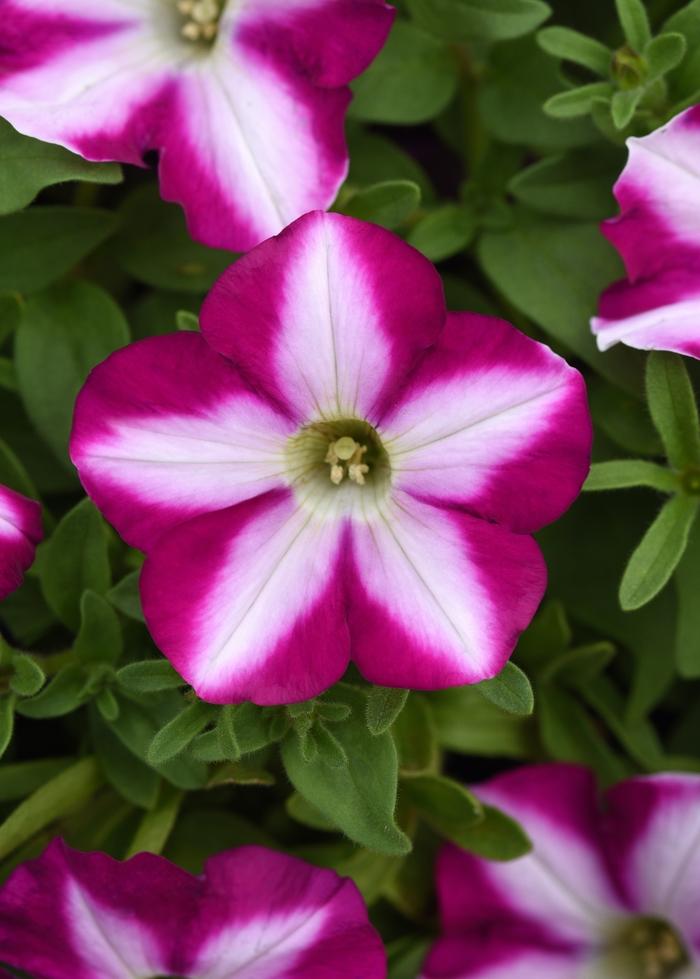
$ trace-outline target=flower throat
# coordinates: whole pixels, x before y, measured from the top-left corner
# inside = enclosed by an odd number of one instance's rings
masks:
[[[221,15],[225,4],[225,0],[177,0],[177,7],[182,19],[180,33],[183,38],[194,43],[212,43],[217,37]]]

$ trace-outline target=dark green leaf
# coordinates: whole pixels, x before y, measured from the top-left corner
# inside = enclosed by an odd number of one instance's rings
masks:
[[[0,483],[5,485],[31,498],[37,499],[39,495],[36,487],[21,461],[7,443],[0,439]]]
[[[550,7],[539,0],[407,0],[408,10],[417,24],[426,30],[450,41],[463,41],[474,39],[489,41],[505,41],[529,33],[539,26],[551,13]]]
[[[14,671],[10,681],[10,687],[18,696],[30,697],[38,693],[45,681],[45,675],[39,664],[29,656],[21,654],[16,656],[13,661],[13,667]]]
[[[664,444],[669,462],[674,468],[682,470],[686,465],[700,465],[700,426],[695,396],[683,357],[677,354],[658,351],[652,351],[647,358],[646,385],[648,404],[655,425]]]
[[[77,659],[85,665],[100,663],[114,664],[122,654],[123,643],[119,618],[107,601],[91,590],[86,590],[81,598],[81,626],[73,648]]]
[[[483,818],[463,827],[456,842],[463,848],[487,860],[506,861],[518,859],[531,851],[532,845],[527,835],[518,823],[504,813],[490,806],[483,806]]]
[[[421,775],[403,779],[401,783],[401,799],[407,801],[430,826],[443,837],[461,846],[464,832],[473,824],[483,819],[483,809],[476,797],[467,789],[451,779],[437,775]]]
[[[500,674],[492,679],[480,682],[476,688],[481,695],[506,713],[522,716],[530,715],[534,709],[534,695],[529,680],[522,670],[510,661],[503,669]]]
[[[74,762],[74,758],[48,758],[42,760],[3,764],[0,768],[0,802],[16,801],[25,797],[47,782]]]
[[[87,679],[83,668],[76,665],[67,665],[61,669],[43,689],[40,693],[30,699],[20,702],[17,707],[18,712],[25,716],[33,718],[50,718],[63,716],[77,709],[85,700],[88,695]]]
[[[285,803],[285,807],[289,815],[298,822],[313,829],[332,832],[337,830],[337,827],[318,810],[313,806],[301,795],[297,792],[293,792],[287,799]]]
[[[0,758],[3,756],[11,741],[14,728],[14,717],[15,697],[11,694],[5,694],[0,699]]]
[[[107,597],[117,610],[130,618],[141,622],[145,622],[141,605],[139,586],[140,571],[135,571],[128,574],[107,592]]]
[[[560,217],[568,217],[586,220],[599,220],[614,213],[615,205],[612,193],[612,186],[622,165],[617,152],[601,148],[595,152],[573,151],[566,155],[549,156],[518,172],[510,182],[508,189],[519,201],[540,212]]]
[[[408,691],[396,688],[373,686],[367,696],[366,716],[368,728],[373,735],[380,735],[390,728],[405,706],[408,696]]]
[[[137,807],[149,809],[155,805],[161,780],[159,774],[133,753],[123,743],[113,732],[103,718],[91,710],[91,736],[98,761],[106,779],[123,798]]]
[[[200,701],[196,701],[187,706],[157,733],[148,751],[147,759],[149,763],[155,766],[161,765],[181,753],[211,720],[213,710],[211,706]]]
[[[690,533],[688,545],[676,569],[675,580],[678,596],[678,612],[676,646],[676,658],[679,671],[683,677],[700,677],[700,522],[696,521]]]
[[[447,204],[429,213],[413,226],[408,235],[408,242],[417,248],[433,262],[438,262],[450,257],[465,249],[471,242],[476,234],[477,224],[475,212],[465,205]]]

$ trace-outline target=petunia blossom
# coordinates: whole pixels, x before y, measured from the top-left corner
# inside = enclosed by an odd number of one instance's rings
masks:
[[[598,316],[591,321],[599,348],[604,351],[619,342],[645,350],[666,350],[700,358],[700,123],[700,105],[680,113],[666,125],[646,136],[628,140],[629,160],[615,187],[615,193],[621,209],[620,216],[604,223],[603,232],[620,252],[625,262],[628,278],[612,286],[602,294]]]
[[[576,766],[554,764],[520,768],[477,788],[480,798],[516,818],[532,839],[533,852],[513,862],[492,863],[447,845],[438,857],[437,880],[443,932],[428,955],[421,979],[672,979],[699,979],[700,963],[700,776],[673,774],[636,777],[620,783],[600,799],[592,773]]]
[[[22,133],[62,145],[93,161],[118,161],[142,166],[147,151],[158,151],[161,196],[184,206],[191,234],[208,245],[244,251],[271,235],[308,210],[329,207],[348,170],[343,121],[350,98],[349,82],[367,67],[382,47],[390,29],[395,10],[382,0],[51,0],[3,0],[0,27],[0,114]]]
[[[144,614],[155,641],[203,700],[279,704],[313,697],[341,678],[351,658],[370,682],[412,688],[436,688],[479,681],[500,671],[542,598],[547,570],[531,533],[561,514],[576,496],[588,469],[591,433],[583,380],[561,358],[501,320],[469,314],[446,314],[440,276],[421,254],[384,229],[339,215],[314,212],[251,252],[226,271],[203,304],[200,333],[159,336],[124,347],[92,372],[77,402],[70,452],[87,492],[128,543],[148,553],[140,582]]]
[[[34,560],[36,547],[43,536],[40,504],[5,486],[0,485],[0,601],[20,586],[24,573]]]
[[[380,938],[368,921],[367,911],[354,883],[329,870],[319,869],[293,857],[254,846],[223,852],[207,860],[203,876],[195,877],[161,857],[144,852],[122,863],[102,853],[80,853],[56,839],[39,858],[18,867],[0,890],[0,964],[23,970],[34,979],[235,979],[385,979],[385,955]]]

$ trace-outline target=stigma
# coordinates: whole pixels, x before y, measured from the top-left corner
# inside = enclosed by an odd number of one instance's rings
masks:
[[[346,477],[351,481],[361,486],[365,484],[365,477],[369,472],[369,466],[363,462],[363,458],[367,452],[367,446],[359,444],[351,436],[343,436],[330,444],[324,461],[330,466],[330,480],[335,485],[340,485]]]
[[[193,42],[211,42],[216,38],[224,0],[177,0],[177,9],[184,18],[184,22],[181,28],[181,35],[186,39]]]

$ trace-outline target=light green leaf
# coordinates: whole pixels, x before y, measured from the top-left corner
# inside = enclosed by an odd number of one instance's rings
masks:
[[[124,689],[137,693],[148,693],[177,688],[185,685],[185,681],[177,673],[166,659],[154,659],[141,661],[129,664],[121,668],[117,674],[117,680]]]
[[[392,229],[399,227],[418,207],[421,195],[419,186],[408,180],[392,180],[379,183],[358,191],[351,196],[342,209],[345,214]]]
[[[428,213],[412,227],[407,237],[408,242],[420,251],[433,262],[438,262],[450,257],[467,248],[475,236],[477,228],[477,219],[474,210],[466,205],[456,204],[447,204]]]
[[[17,801],[30,794],[69,766],[76,759],[70,758],[48,758],[39,760],[15,763],[6,763],[0,766],[0,802]]]
[[[651,38],[651,30],[645,4],[640,0],[614,0],[618,16],[625,37],[630,47],[641,53]]]
[[[389,729],[404,708],[409,694],[408,690],[387,687],[373,686],[367,696],[366,716],[368,728],[373,735],[380,735]]]
[[[664,76],[678,66],[684,58],[687,48],[686,40],[681,33],[664,33],[652,39],[645,48],[644,56],[649,68],[648,83]]]
[[[18,713],[31,718],[50,718],[63,716],[72,712],[82,705],[89,693],[86,674],[82,668],[74,664],[69,664],[62,668],[40,692],[30,699],[22,701],[17,705]]]
[[[593,104],[597,99],[604,98],[612,95],[614,90],[612,84],[607,82],[595,82],[560,92],[550,97],[544,104],[544,111],[553,118],[560,119],[572,119],[589,115],[592,109]]]
[[[677,495],[667,501],[633,553],[625,570],[620,587],[620,603],[624,610],[634,610],[646,604],[665,586],[681,559],[686,547],[690,530],[696,517],[700,499]]]
[[[4,694],[0,699],[0,758],[3,756],[11,741],[14,729],[14,718],[15,696],[12,694]]]
[[[510,661],[503,669],[500,674],[492,679],[480,682],[476,687],[479,693],[489,701],[506,713],[521,716],[527,716],[533,713],[534,707],[534,694],[529,680],[522,670]]]
[[[630,459],[612,460],[593,464],[583,488],[587,492],[620,489],[635,487],[649,487],[665,493],[676,493],[680,487],[677,476],[666,467],[646,460]]]
[[[685,466],[700,465],[700,426],[694,391],[682,355],[654,350],[647,358],[646,385],[648,405],[655,425],[663,442],[669,462],[675,469],[682,470]]]
[[[596,74],[607,77],[610,71],[613,56],[613,52],[599,41],[570,28],[558,26],[545,27],[537,33],[536,39],[541,48],[553,57],[569,61],[587,68]]]
[[[45,675],[40,665],[28,655],[21,654],[14,657],[13,664],[13,674],[10,680],[10,689],[20,696],[30,697],[38,693],[45,681]]]
[[[488,41],[503,41],[519,37],[536,29],[551,14],[551,7],[539,0],[407,0],[408,9],[414,21],[422,28],[448,40],[456,42],[477,39]]]
[[[167,783],[162,783],[159,798],[154,808],[144,814],[137,830],[125,855],[125,859],[144,852],[156,854],[161,854],[175,825],[184,796],[182,790],[177,789]]]
[[[644,93],[642,87],[633,89],[614,92],[611,102],[611,113],[613,122],[617,130],[622,130],[626,128],[632,120]]]

